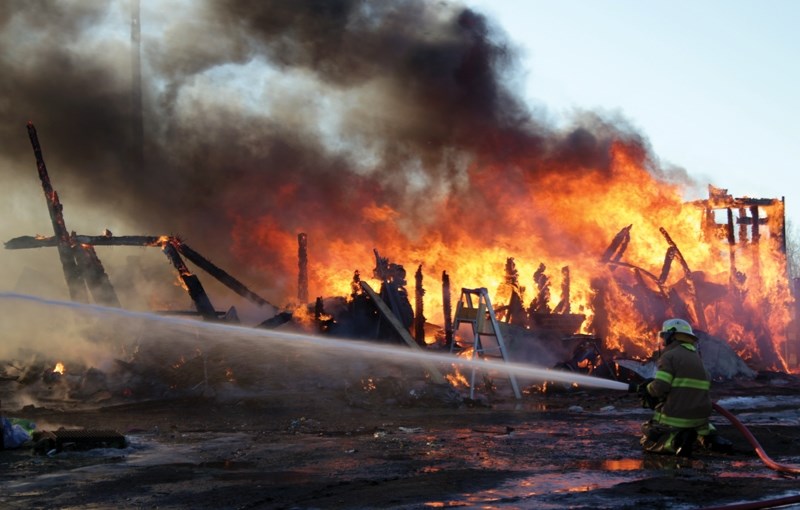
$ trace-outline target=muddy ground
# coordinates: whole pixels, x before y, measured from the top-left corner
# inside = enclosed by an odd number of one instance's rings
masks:
[[[546,393],[526,391],[521,402],[498,393],[458,399],[447,390],[421,392],[396,380],[371,382],[372,387],[285,389],[242,395],[205,392],[141,401],[108,400],[95,405],[63,400],[10,407],[4,404],[5,415],[33,419],[41,430],[64,428],[113,429],[126,435],[128,447],[40,455],[27,447],[0,452],[0,505],[4,508],[229,508],[233,509],[282,508],[567,508],[580,509],[699,508],[800,495],[798,476],[779,473],[764,466],[744,439],[721,415],[712,419],[723,435],[734,442],[735,451],[727,455],[698,452],[690,459],[643,455],[638,446],[638,428],[650,412],[641,408],[635,396],[612,390],[580,389]],[[728,402],[775,461],[800,464],[800,428],[797,407],[800,385],[794,377],[768,375],[752,380],[714,384],[714,396],[721,404]],[[18,382],[1,382],[5,402],[11,401]]]

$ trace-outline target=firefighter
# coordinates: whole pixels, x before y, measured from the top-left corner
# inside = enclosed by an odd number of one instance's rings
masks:
[[[663,342],[663,350],[657,362],[657,370],[654,379],[649,379],[635,387],[642,399],[643,406],[654,409],[654,416],[642,426],[642,436],[640,442],[645,452],[672,454],[686,457],[691,456],[694,444],[717,451],[728,451],[732,443],[719,436],[709,420],[713,405],[709,395],[710,379],[697,350],[697,338],[688,322],[674,317],[665,321],[659,334]]]

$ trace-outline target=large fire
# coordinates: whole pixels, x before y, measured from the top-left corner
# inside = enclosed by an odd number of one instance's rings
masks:
[[[533,278],[537,270],[547,278],[552,304],[561,300],[562,268],[569,268],[570,312],[586,315],[580,332],[602,335],[606,348],[644,357],[655,349],[655,330],[668,315],[685,316],[699,329],[730,342],[743,358],[760,367],[790,371],[787,353],[787,328],[791,321],[791,297],[782,242],[783,203],[775,200],[756,210],[760,221],[753,221],[750,211],[737,211],[740,226],[734,244],[724,235],[725,219],[709,228],[708,209],[686,202],[680,185],[655,178],[636,148],[620,142],[611,147],[609,171],[561,166],[527,173],[522,162],[473,164],[465,176],[463,189],[444,197],[431,197],[426,223],[408,226],[401,211],[395,210],[375,196],[353,203],[348,231],[336,231],[327,218],[298,226],[309,236],[309,285],[313,296],[347,296],[354,269],[362,269],[373,261],[374,247],[406,267],[422,266],[425,276],[424,310],[429,321],[442,324],[441,272],[450,273],[454,292],[463,287],[487,287],[497,309],[509,304],[512,288],[506,280],[504,266],[511,256],[521,277],[517,291],[526,307],[537,291]],[[264,250],[278,251],[283,274],[293,274],[297,265],[296,232],[286,231],[277,218],[262,216],[255,221],[239,222],[235,235],[237,255],[248,264],[259,266]],[[743,228],[748,222],[767,225],[748,231]],[[620,245],[611,246],[622,234],[624,238]],[[262,269],[275,275],[274,266]]]
[[[59,80],[45,80],[18,90],[9,117],[33,116],[50,130],[68,130],[55,146],[60,168],[90,197],[146,230],[164,228],[212,250],[230,268],[274,301],[301,315],[308,298],[351,295],[354,272],[370,277],[376,250],[396,264],[424,272],[424,315],[431,323],[443,324],[442,274],[447,273],[454,299],[461,288],[487,288],[496,307],[536,302],[538,311],[585,316],[577,331],[602,338],[604,348],[642,357],[653,350],[658,323],[670,316],[686,317],[698,329],[729,342],[753,367],[783,370],[796,366],[796,334],[787,335],[794,314],[783,249],[783,205],[780,200],[747,206],[715,193],[704,204],[687,203],[696,193],[684,172],[660,165],[643,137],[619,118],[578,112],[566,128],[553,125],[519,97],[516,47],[479,11],[446,2],[334,2],[336,15],[321,16],[317,2],[197,2],[184,18],[152,8],[143,18],[150,28],[129,39],[138,43],[127,49],[113,30],[98,30],[97,20],[110,19],[119,3],[98,1],[93,8],[65,10],[55,1],[38,7],[36,17],[17,7],[0,20],[10,40],[29,40],[0,62],[6,75],[22,83],[60,69]],[[60,246],[72,300],[88,300],[80,284],[82,269],[68,260],[67,243],[73,239],[61,216],[61,205],[48,180],[43,185],[56,236],[52,241],[26,239],[23,247]],[[181,257],[207,270],[215,267],[173,237],[138,239],[133,245],[161,246],[197,304],[205,293]],[[307,294],[297,292],[299,234],[307,241]],[[195,41],[198,23],[212,30],[203,45],[175,45],[175,41]],[[134,80],[117,76],[128,53],[134,53]],[[41,178],[44,164],[32,124],[28,127]],[[205,318],[218,318],[208,299],[198,309]],[[80,257],[101,271],[88,243]],[[227,278],[226,285],[252,298],[239,282]],[[76,44],[52,46],[53,33]],[[507,275],[511,258],[519,278],[512,283]],[[416,305],[415,286],[408,285],[409,300]],[[111,242],[104,234],[91,243]],[[126,194],[109,193],[110,184]]]

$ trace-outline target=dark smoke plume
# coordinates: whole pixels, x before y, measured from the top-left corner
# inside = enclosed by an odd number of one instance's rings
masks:
[[[591,116],[576,120],[576,128],[563,133],[534,118],[508,82],[519,69],[518,58],[504,33],[482,14],[458,4],[418,0],[374,1],[352,0],[225,0],[202,2],[141,0],[141,44],[144,145],[143,166],[136,165],[135,108],[132,104],[130,13],[128,3],[75,0],[60,2],[14,0],[0,3],[0,121],[2,179],[11,184],[36,177],[25,125],[29,119],[37,126],[56,190],[72,195],[65,207],[68,223],[84,200],[104,204],[118,213],[137,234],[176,234],[223,265],[235,263],[230,247],[232,227],[268,214],[284,232],[301,231],[310,221],[325,218],[333,231],[343,232],[353,224],[352,207],[369,197],[402,213],[398,223],[411,234],[430,223],[431,201],[471,195],[465,171],[472,162],[508,168],[508,183],[566,165],[575,171],[609,172],[609,145],[619,138],[641,148],[647,161],[646,142],[626,127]],[[46,225],[41,197],[31,197],[31,207],[40,207]],[[267,261],[274,255],[266,246],[262,255]],[[363,226],[362,235],[381,235]],[[8,237],[30,233],[9,230]]]

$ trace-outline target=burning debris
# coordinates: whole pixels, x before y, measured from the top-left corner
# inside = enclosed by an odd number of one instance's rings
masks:
[[[646,361],[655,349],[646,340],[653,326],[669,316],[686,316],[703,331],[719,323],[722,312],[744,317],[752,297],[740,267],[746,264],[757,275],[769,264],[760,260],[774,252],[763,250],[761,228],[767,226],[770,243],[783,253],[782,202],[732,198],[723,191],[711,187],[709,200],[687,204],[702,211],[704,242],[724,238],[729,250],[729,284],[713,282],[705,271],[693,271],[680,247],[663,226],[659,230],[667,246],[659,275],[624,259],[631,246],[632,224],[618,232],[603,253],[591,281],[591,296],[579,308],[583,313],[573,313],[572,272],[567,264],[560,267],[560,283],[552,280],[543,262],[532,275],[533,291],[529,301],[514,257],[506,257],[504,278],[498,289],[500,304],[491,306],[488,289],[464,290],[452,317],[449,273],[442,272],[442,304],[443,328],[426,322],[423,264],[417,267],[412,307],[404,267],[373,251],[375,258],[373,277],[381,283],[378,293],[355,271],[349,298],[319,298],[308,304],[309,287],[308,235],[298,234],[298,303],[281,311],[175,236],[114,236],[107,228],[101,236],[88,236],[66,231],[62,206],[50,181],[34,126],[27,125],[55,236],[22,236],[6,242],[6,249],[57,247],[72,300],[88,302],[89,293],[97,304],[120,307],[119,300],[93,247],[98,246],[132,246],[159,247],[171,263],[195,307],[195,313],[207,321],[239,321],[234,308],[225,313],[216,310],[199,279],[186,265],[184,257],[240,296],[273,314],[257,326],[272,329],[295,325],[299,330],[346,338],[395,342],[413,349],[451,351],[469,349],[469,358],[492,357],[485,346],[490,336],[501,360],[530,363],[610,378],[628,378],[646,369],[635,369],[628,360]],[[134,359],[117,360],[117,370],[138,381],[161,384],[166,388],[210,388],[221,383],[258,379],[227,367],[227,358],[201,353],[188,360],[185,353],[172,352],[166,359],[181,359],[163,373]],[[739,355],[746,354],[756,365],[788,369],[788,358],[778,351],[769,333],[782,338],[788,355],[789,343],[760,316],[757,320],[747,316],[768,335],[755,345],[739,349]],[[78,385],[73,384],[68,393],[73,398],[91,399],[112,392],[128,394],[143,392],[143,387],[110,388],[100,372],[87,367]],[[716,356],[711,372],[721,378],[755,374],[745,365],[729,361],[739,357],[732,353]],[[58,386],[65,371],[61,370],[40,370],[45,385]],[[422,362],[426,374],[436,384],[446,384],[438,367]],[[746,245],[752,254],[749,260],[736,259],[737,244]],[[715,211],[726,210],[726,224],[715,224]],[[514,376],[509,379],[517,399],[522,395]],[[23,384],[38,380],[22,373],[17,380]],[[472,399],[476,383],[474,368],[469,385]],[[553,306],[553,286],[560,288],[559,300]],[[464,323],[472,324],[472,332],[458,331]],[[676,276],[672,269],[676,261],[680,269]],[[734,223],[739,222],[738,238],[734,233]],[[453,384],[461,375],[447,376]],[[477,298],[479,307],[467,304]],[[734,209],[741,215],[734,222]]]
[[[35,15],[15,5],[1,18],[6,38],[37,36],[36,40],[94,41],[92,48],[109,41],[93,32],[97,20],[120,15],[131,29],[131,47],[114,40],[113,48],[132,51],[133,76],[117,76],[105,60],[89,54],[46,91],[32,86],[54,62],[66,61],[59,47],[19,46],[19,57],[0,60],[7,75],[18,77],[20,95],[37,91],[8,105],[15,114],[38,117],[65,134],[54,139],[62,167],[93,201],[115,204],[115,212],[151,229],[170,217],[170,227],[188,236],[89,236],[68,230],[58,195],[52,188],[34,125],[27,126],[54,230],[52,237],[16,237],[5,244],[10,249],[51,246],[57,249],[71,299],[117,307],[126,301],[96,254],[96,246],[150,246],[162,249],[191,299],[194,314],[212,322],[242,320],[236,309],[218,310],[192,264],[259,308],[258,328],[308,330],[325,335],[405,344],[405,330],[420,349],[448,351],[464,337],[454,330],[451,301],[462,289],[487,288],[508,341],[509,359],[549,366],[575,358],[576,335],[591,335],[606,361],[621,357],[645,360],[653,351],[655,326],[668,316],[685,316],[699,329],[724,340],[755,370],[797,371],[796,301],[786,275],[783,200],[734,198],[724,190],[709,187],[709,199],[685,203],[684,196],[697,187],[680,169],[662,167],[650,152],[646,138],[622,120],[584,112],[567,129],[552,126],[529,111],[509,86],[515,55],[505,39],[482,14],[458,5],[411,1],[364,8],[360,2],[339,3],[324,17],[304,3],[239,5],[231,2],[192,5],[192,20],[164,17],[153,5],[127,12],[114,3],[73,11],[60,5],[41,7]],[[226,241],[215,265],[182,240],[208,237]],[[196,22],[209,29],[209,45],[166,51],[187,34],[196,34]],[[392,315],[383,312],[361,283],[366,274],[381,301]],[[169,37],[144,63],[148,37]],[[239,79],[220,85],[215,73],[226,68]],[[222,264],[246,275],[247,286],[220,268]],[[108,189],[125,182],[125,201]],[[413,286],[402,265],[415,268]],[[360,269],[374,255],[372,274]],[[309,103],[309,90],[326,100]]]

